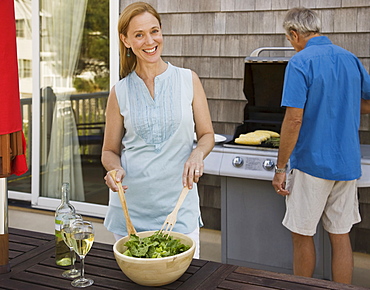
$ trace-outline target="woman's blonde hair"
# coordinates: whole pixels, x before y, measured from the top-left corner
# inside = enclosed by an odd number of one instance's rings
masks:
[[[127,6],[122,12],[119,19],[118,24],[118,33],[123,35],[127,38],[127,33],[130,22],[132,18],[145,12],[152,14],[159,22],[160,27],[161,25],[161,21],[160,17],[158,13],[150,4],[143,2],[136,2]],[[126,48],[122,41],[120,41],[120,78],[124,78],[130,73],[135,70],[137,63],[137,59],[135,54],[133,54],[131,49]]]

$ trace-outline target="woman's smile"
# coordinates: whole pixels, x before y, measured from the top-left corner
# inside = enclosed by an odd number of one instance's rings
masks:
[[[151,54],[155,52],[156,52],[158,46],[155,46],[155,47],[148,49],[146,49],[142,50],[146,53]]]

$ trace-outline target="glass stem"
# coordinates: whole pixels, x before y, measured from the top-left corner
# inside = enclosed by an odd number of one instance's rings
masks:
[[[81,279],[85,279],[84,276],[84,259],[85,257],[84,256],[80,256],[81,264]]]
[[[73,249],[74,248],[70,249],[71,266],[71,270],[75,270],[75,253]]]

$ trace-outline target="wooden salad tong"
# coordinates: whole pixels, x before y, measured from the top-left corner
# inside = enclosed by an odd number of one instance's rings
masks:
[[[174,209],[167,217],[159,232],[161,234],[169,236],[177,220],[177,214],[179,210],[189,191],[189,189],[186,185],[182,190],[176,205]]]
[[[117,185],[119,189],[118,193],[123,211],[124,211],[124,215],[126,220],[126,226],[128,234],[129,235],[137,235],[137,233],[134,227],[130,218],[129,214],[125,197],[125,193],[122,186],[122,183],[116,181],[116,173],[118,173],[114,170],[113,170],[109,172],[114,181]]]

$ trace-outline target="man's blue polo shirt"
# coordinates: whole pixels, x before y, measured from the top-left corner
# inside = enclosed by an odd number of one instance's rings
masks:
[[[305,48],[290,59],[285,72],[282,106],[300,108],[304,109],[303,120],[297,143],[292,153],[290,160],[291,167],[320,178],[332,180],[352,180],[361,177],[361,155],[359,141],[360,110],[361,98],[370,99],[370,77],[356,56],[342,48],[335,45],[325,36],[318,36],[310,39]]]

